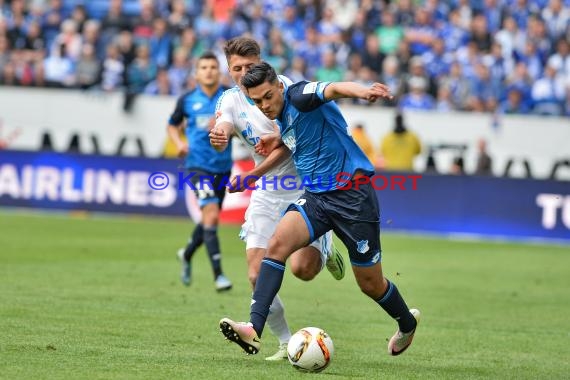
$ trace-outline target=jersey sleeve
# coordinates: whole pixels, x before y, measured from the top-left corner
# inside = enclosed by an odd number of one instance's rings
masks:
[[[216,111],[215,115],[216,123],[214,124],[218,125],[223,122],[226,122],[230,124],[234,125],[233,116],[233,111],[234,105],[233,98],[231,95],[232,89],[225,91],[220,97],[217,102],[216,107]]]
[[[312,82],[302,81],[304,82],[299,82],[289,87],[288,94],[291,104],[297,108],[300,112],[309,112],[314,110],[327,102],[327,101],[324,97],[324,91],[326,87],[331,82]]]
[[[174,111],[171,115],[169,119],[169,125],[178,126],[181,124],[184,119],[185,116],[184,111],[184,101],[185,95],[179,98],[176,104],[175,110]]]
[[[278,75],[279,80],[287,87],[291,86],[293,84],[292,80],[287,77],[284,75]]]

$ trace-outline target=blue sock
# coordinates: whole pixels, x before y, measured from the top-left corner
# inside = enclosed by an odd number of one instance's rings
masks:
[[[282,283],[285,269],[285,263],[265,257],[262,261],[260,269],[252,299],[252,303],[250,311],[250,320],[259,337],[261,337],[266,320],[269,313],[270,306],[279,290]]]
[[[195,252],[202,244],[204,240],[204,235],[203,237],[204,230],[202,224],[197,224],[193,232],[192,237],[185,249],[184,253],[184,257],[186,261],[191,261],[192,257]]]
[[[214,274],[214,280],[222,273],[221,264],[221,255],[219,245],[219,241],[216,227],[204,227],[204,241],[212,267]]]
[[[399,330],[404,333],[408,333],[415,329],[417,323],[414,317],[409,311],[408,307],[397,289],[396,285],[387,280],[388,286],[385,294],[376,301],[388,314],[398,322]]]

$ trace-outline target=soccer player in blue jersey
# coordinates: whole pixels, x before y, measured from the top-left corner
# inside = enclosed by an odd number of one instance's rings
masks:
[[[274,69],[268,63],[261,63],[252,67],[242,79],[242,84],[249,96],[269,119],[276,119],[281,132],[281,140],[291,151],[299,176],[308,184],[303,195],[293,204],[289,206],[270,240],[266,255],[262,262],[251,304],[250,322],[235,322],[227,317],[220,320],[220,328],[226,338],[236,343],[248,354],[256,354],[261,346],[261,337],[271,302],[281,286],[286,262],[291,253],[308,244],[330,229],[341,239],[347,248],[355,277],[360,289],[398,322],[398,329],[387,345],[390,355],[399,355],[410,346],[420,317],[418,309],[409,310],[395,284],[387,280],[382,274],[378,199],[369,179],[374,173],[373,166],[347,132],[347,124],[338,107],[332,100],[340,98],[358,98],[372,102],[380,98],[391,98],[388,87],[377,82],[368,87],[352,82],[300,82],[288,87],[278,81]],[[266,153],[275,146],[274,139],[264,135],[257,149]]]
[[[197,224],[185,249],[180,249],[177,254],[182,264],[181,280],[186,286],[190,285],[191,279],[191,259],[196,250],[204,243],[208,253],[214,274],[216,290],[222,291],[231,289],[233,283],[222,273],[220,247],[217,229],[220,211],[225,194],[225,187],[223,183],[229,178],[232,166],[231,147],[223,152],[217,152],[209,143],[209,132],[215,122],[214,118],[217,101],[226,89],[220,84],[221,74],[218,60],[212,52],[206,52],[198,58],[196,66],[195,77],[197,84],[196,88],[180,97],[168,123],[168,134],[178,148],[179,156],[186,156],[185,167],[187,171],[194,174],[190,179],[194,187],[202,213],[202,221]],[[179,136],[179,129],[183,125],[186,118],[186,128],[187,144],[182,141]],[[213,177],[213,181],[206,180]]]
[[[278,181],[287,178],[298,178],[294,163],[288,150],[285,146],[275,149],[267,157],[255,153],[255,144],[262,135],[274,133],[276,125],[257,108],[239,85],[250,67],[261,62],[259,44],[253,39],[246,37],[237,37],[226,42],[224,49],[227,59],[230,76],[238,86],[225,92],[218,102],[216,116],[216,125],[210,134],[210,143],[218,150],[223,150],[228,145],[231,135],[235,135],[252,154],[256,166],[251,171],[241,174],[240,181],[235,177],[231,181],[230,191],[243,189],[243,179],[251,176],[262,177],[256,182],[257,189],[252,193],[240,234],[240,238],[245,242],[248,279],[253,288],[270,239],[285,209],[303,193],[301,189],[279,189]],[[325,266],[336,280],[343,279],[345,272],[344,260],[332,243],[332,232],[329,231],[309,246],[303,248],[291,255],[289,262],[291,271],[296,277],[306,281],[312,280]],[[270,307],[267,323],[269,329],[279,340],[279,349],[272,355],[265,358],[269,361],[287,360],[287,347],[291,334],[285,315],[285,305],[277,294]],[[287,77],[278,76],[284,83],[293,84]],[[266,183],[265,179],[274,179]]]

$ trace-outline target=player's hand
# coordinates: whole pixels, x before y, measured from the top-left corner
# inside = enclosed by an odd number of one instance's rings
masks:
[[[177,147],[178,153],[177,151],[177,155],[179,158],[183,158],[187,156],[189,152],[189,148],[187,144],[183,143],[180,143]]]
[[[274,150],[279,147],[282,143],[281,137],[279,133],[272,133],[261,136],[258,142],[255,146],[255,152],[263,156],[267,156]]]
[[[256,179],[259,177],[252,176],[249,172],[245,172],[238,176],[234,175],[230,178],[230,182],[228,186],[228,192],[231,193],[242,192],[248,189],[252,190],[255,186]]]
[[[389,100],[393,99],[393,95],[392,95],[388,86],[384,84],[375,82],[377,83],[373,83],[367,91],[364,99],[372,103],[376,101],[377,99],[382,98],[389,99]]]
[[[229,139],[227,135],[223,129],[219,128],[213,128],[210,132],[209,134],[210,142],[213,147],[223,148],[224,147],[229,143]]]

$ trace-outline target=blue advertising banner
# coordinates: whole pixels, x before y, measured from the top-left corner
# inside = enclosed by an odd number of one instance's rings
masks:
[[[166,173],[173,179],[176,175],[178,161],[159,159],[147,159],[48,153],[40,153],[9,151],[0,151],[0,205],[7,206],[69,210],[81,210],[128,213],[175,215],[188,215],[183,197],[178,196],[176,188],[168,188],[162,191],[153,191],[148,184],[149,175],[157,171]]]
[[[97,156],[38,152],[0,151],[0,206],[6,206],[66,210],[80,210],[104,212],[184,216],[190,216],[195,220],[200,220],[200,213],[196,198],[192,189],[181,181],[187,174],[181,166],[182,160]],[[221,215],[222,221],[240,223],[249,201],[249,193],[227,194],[224,203],[224,210]],[[238,162],[234,166],[234,172],[239,172],[245,163]]]
[[[392,229],[447,233],[483,235],[497,237],[558,239],[570,242],[570,182],[557,181],[488,177],[433,175],[424,175],[415,179],[417,190],[412,190],[412,183],[408,179],[404,190],[396,186],[391,190],[387,189],[377,192],[380,202],[382,226],[385,230]]]
[[[381,173],[373,182],[380,200],[382,230],[422,231],[431,233],[476,234],[490,237],[554,239],[570,243],[570,182],[466,176],[421,175]],[[82,210],[104,212],[183,216],[191,215],[196,220],[200,215],[193,192],[182,180],[185,174],[178,160],[97,156],[51,153],[11,151],[0,151],[0,206],[66,210]],[[223,221],[239,223],[249,202],[250,191],[228,195],[224,203]],[[247,163],[237,163],[234,167],[234,175],[248,170]]]

